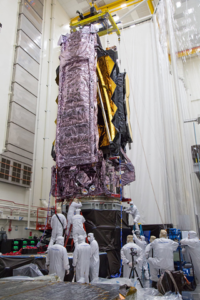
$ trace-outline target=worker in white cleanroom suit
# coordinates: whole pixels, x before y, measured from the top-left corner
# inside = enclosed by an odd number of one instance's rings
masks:
[[[76,216],[75,214],[72,218],[72,225],[73,235],[74,245],[76,246],[78,243],[78,237],[79,235],[83,235],[85,239],[86,235],[86,233],[83,227],[84,221],[85,223],[85,219],[81,214],[80,216],[81,209],[76,209]]]
[[[138,210],[136,206],[136,205],[133,204],[133,201],[130,202],[130,207],[124,210],[128,213],[132,215],[135,227],[136,231],[135,229],[136,234],[139,234],[140,230],[139,229],[138,223],[140,219],[140,215]]]
[[[91,248],[89,244],[85,243],[85,237],[81,235],[79,235],[78,238],[78,245],[77,245],[73,254],[73,266],[75,267],[76,277],[76,282],[87,283],[89,283],[89,272],[91,253]]]
[[[69,233],[70,227],[72,223],[72,217],[74,216],[75,212],[75,210],[82,207],[81,201],[80,203],[77,198],[74,198],[73,201],[69,207],[67,217],[67,236]]]
[[[150,238],[150,242],[146,247],[145,252],[145,256],[147,260],[149,257],[153,257],[153,250],[150,245],[156,238],[155,236],[151,236]]]
[[[65,247],[64,246],[64,237],[61,236],[56,238],[56,244],[49,247],[46,260],[46,263],[49,270],[49,274],[53,274],[56,273],[60,278],[63,282],[65,275],[65,271],[68,276],[70,268],[67,251]]]
[[[56,238],[60,236],[64,236],[64,234],[67,224],[65,216],[61,213],[61,207],[57,207],[57,213],[53,215],[52,219],[51,220],[51,225],[52,229],[51,238],[48,248],[53,245],[56,240]]]
[[[139,238],[135,235],[134,231],[132,231],[133,233],[133,239],[138,246],[142,249],[143,257],[143,264],[144,274],[146,279],[150,279],[149,278],[148,263],[147,262],[145,254],[145,250],[147,245],[147,241],[146,243],[145,238],[144,236],[140,236]]]
[[[163,271],[167,270],[171,271],[174,270],[174,263],[173,252],[177,250],[178,244],[178,243],[173,241],[169,239],[167,239],[167,233],[165,230],[161,230],[160,234],[160,238],[156,239],[150,244],[149,251],[153,248],[153,257],[148,258],[148,262],[149,264],[152,283],[152,287],[156,287],[158,281],[158,277],[159,269]]]
[[[88,240],[90,243],[91,249],[91,253],[90,266],[89,273],[90,281],[94,281],[93,280],[98,278],[99,276],[99,262],[100,264],[99,257],[99,247],[97,242],[94,237],[94,235],[93,233],[89,233],[88,236]]]
[[[200,285],[200,241],[195,231],[189,231],[188,234],[188,238],[182,239],[180,243],[181,243],[182,246],[187,246],[187,253],[188,253],[194,268],[194,272],[198,282]]]
[[[137,272],[139,277],[141,277],[142,268],[143,260],[143,254],[142,250],[137,244],[133,243],[133,237],[132,235],[128,235],[127,238],[127,244],[124,245],[121,250],[121,257],[123,268],[123,277],[125,278],[129,278],[131,270],[132,264],[132,260],[131,249],[132,249],[137,253],[134,257],[134,261]]]

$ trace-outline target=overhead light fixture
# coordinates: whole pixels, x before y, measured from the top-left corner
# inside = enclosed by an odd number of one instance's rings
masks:
[[[181,2],[176,2],[176,6],[177,8],[181,7]]]
[[[60,25],[62,26],[64,30],[70,30],[70,25],[68,24],[62,24],[64,25]]]
[[[122,3],[121,8],[125,8],[127,5],[128,4],[123,4]]]
[[[191,8],[187,10],[188,15],[189,14],[193,13],[194,9],[195,8]]]
[[[136,26],[135,24],[134,24],[129,27],[132,28]]]

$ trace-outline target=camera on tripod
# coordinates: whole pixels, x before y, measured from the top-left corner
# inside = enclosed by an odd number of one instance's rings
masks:
[[[131,253],[130,251],[131,256],[136,256],[137,254],[137,250],[133,248],[130,248]]]

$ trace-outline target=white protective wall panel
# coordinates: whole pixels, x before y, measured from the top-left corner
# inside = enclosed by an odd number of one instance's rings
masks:
[[[19,29],[23,30],[32,40],[35,43],[41,48],[41,34],[29,20],[22,14],[19,17],[18,31]]]
[[[8,144],[7,147],[7,151],[3,153],[2,157],[8,157],[6,158],[11,159],[15,161],[19,161],[20,162],[28,165],[32,165],[32,162],[33,156],[31,153],[31,159],[28,158],[29,154],[27,151],[23,151],[22,149],[15,147],[12,145]],[[19,156],[18,154],[19,152]],[[23,155],[24,153],[24,157]]]
[[[29,0],[26,1],[31,5],[31,6],[37,13],[42,19],[43,17],[43,7],[42,3],[38,0],[33,0],[35,1]]]
[[[36,114],[36,110],[37,100],[36,96],[35,96],[29,92],[21,86],[19,84],[15,83],[14,83],[12,87],[12,96],[11,101],[17,103],[26,109],[34,114]]]
[[[9,129],[6,144],[9,144],[14,145],[19,148],[28,152],[33,153],[34,138],[34,134],[13,123],[9,123],[8,128],[9,126]]]
[[[12,122],[16,124],[33,133],[35,132],[35,122],[36,116],[19,105],[14,102],[11,102],[10,107],[10,115],[9,122]]]
[[[23,87],[34,95],[37,96],[38,86],[38,80],[36,79],[20,66],[15,64],[13,74],[14,75],[13,80],[13,82],[15,82],[22,86]]]
[[[29,152],[25,151],[24,150],[14,146],[10,144],[7,145],[7,150],[13,153],[13,154],[17,154],[28,159],[30,165],[32,158],[33,160],[33,154]],[[12,155],[9,156],[13,159],[14,159],[14,156]],[[16,158],[15,158],[15,159],[19,160]]]
[[[39,73],[39,64],[28,54],[20,47],[17,47],[16,52],[15,64],[18,64],[22,67],[28,72],[36,78],[38,79]]]
[[[186,86],[188,90],[188,94],[191,101],[193,101],[200,100],[200,86],[199,82],[200,74],[200,57],[198,56],[190,58],[189,58],[183,63],[183,67],[185,79]]]
[[[41,32],[42,32],[42,21],[41,17],[40,17],[26,0],[22,0],[22,2],[20,8],[20,13],[24,14],[35,27]]]
[[[21,30],[19,30],[18,33],[17,41],[17,45],[22,47],[24,51],[25,51],[35,60],[39,63],[40,63],[40,54],[41,50],[26,34]]]
[[[132,199],[138,208],[141,217],[140,222],[143,224],[160,224],[170,222],[166,215],[165,206],[166,197],[164,188],[165,180],[164,144],[162,142],[163,138],[162,133],[160,107],[159,101],[160,97],[159,90],[159,81],[156,60],[154,56],[155,50],[156,52],[153,31],[153,25],[150,21],[129,29],[124,30],[121,34],[121,40],[119,45],[117,34],[110,35],[108,38],[110,47],[116,45],[118,48],[120,60],[121,62],[119,66],[121,72],[126,71],[129,77],[130,89],[130,96],[129,100],[130,106],[130,118],[134,141],[131,145],[131,150],[126,147],[128,156],[135,167],[136,177],[136,181],[125,187],[125,197]],[[134,221],[130,218],[131,225]],[[145,159],[146,154],[147,163]]]

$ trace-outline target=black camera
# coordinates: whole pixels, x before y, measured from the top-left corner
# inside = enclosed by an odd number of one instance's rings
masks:
[[[130,248],[131,252],[130,254],[133,256],[136,256],[137,254],[137,250],[133,249],[135,248]]]

